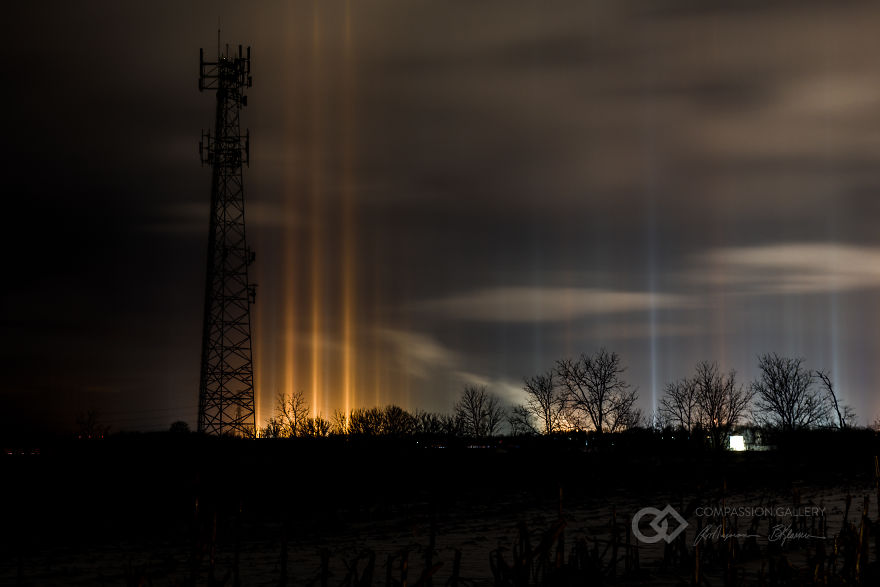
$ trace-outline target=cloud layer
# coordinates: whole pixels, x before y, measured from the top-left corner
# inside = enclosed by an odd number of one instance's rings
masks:
[[[471,292],[416,303],[416,309],[458,319],[487,322],[532,323],[569,321],[592,315],[606,315],[648,311],[654,309],[680,307],[687,304],[687,298],[675,295],[565,287],[537,287],[516,286],[479,289]]]
[[[720,286],[736,294],[789,294],[837,293],[861,289],[880,287],[880,247],[859,246],[837,243],[798,242],[716,249],[701,256],[704,267],[693,274],[696,280]]]

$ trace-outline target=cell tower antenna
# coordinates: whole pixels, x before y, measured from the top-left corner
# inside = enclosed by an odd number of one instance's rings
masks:
[[[200,50],[199,91],[212,90],[216,92],[216,109],[214,132],[203,132],[199,147],[202,164],[212,167],[212,181],[199,396],[198,431],[209,434],[254,437],[256,430],[255,402],[250,309],[255,300],[256,286],[249,281],[248,270],[255,257],[246,241],[244,208],[243,165],[249,165],[249,132],[240,134],[240,111],[248,104],[244,89],[251,87],[250,54],[221,55],[219,51],[219,28],[217,61],[205,61],[204,50]]]

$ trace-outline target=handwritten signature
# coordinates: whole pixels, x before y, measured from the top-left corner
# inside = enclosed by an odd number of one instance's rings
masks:
[[[779,524],[771,527],[769,534],[765,536],[760,534],[738,533],[725,532],[722,526],[709,524],[700,531],[695,538],[693,544],[696,545],[701,542],[705,542],[709,540],[720,540],[724,541],[732,539],[764,538],[769,542],[777,542],[783,547],[787,542],[802,539],[817,539],[824,540],[828,537],[812,535],[808,532],[795,531],[791,525]]]

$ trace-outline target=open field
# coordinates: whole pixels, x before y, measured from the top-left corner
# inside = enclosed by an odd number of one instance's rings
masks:
[[[775,451],[717,454],[623,443],[590,453],[575,439],[503,440],[487,448],[427,447],[414,441],[332,439],[305,441],[245,441],[206,439],[191,435],[119,436],[96,442],[55,442],[40,447],[40,455],[4,454],[4,525],[0,583],[33,585],[247,585],[393,585],[660,584],[692,584],[696,578],[708,585],[811,584],[814,579],[836,584],[871,583],[876,579],[878,520],[873,435],[831,440],[815,437]],[[643,507],[663,509],[668,503],[685,517],[688,527],[673,542],[641,543],[632,533],[632,516]],[[724,506],[743,510],[726,516],[705,514],[705,509]],[[779,525],[788,527],[789,535],[772,537]],[[638,528],[650,535],[647,517]]]

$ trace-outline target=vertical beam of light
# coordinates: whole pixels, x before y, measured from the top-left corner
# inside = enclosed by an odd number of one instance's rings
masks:
[[[841,389],[841,378],[839,368],[839,349],[841,333],[839,323],[840,319],[839,308],[839,280],[837,272],[831,272],[833,282],[830,295],[829,308],[830,349],[822,349],[822,352],[831,352],[831,377],[834,388],[838,394],[848,392]],[[827,211],[827,236],[829,243],[832,247],[838,243],[838,226],[840,211],[839,206],[831,205]],[[823,191],[833,198],[840,188],[835,181],[835,169],[827,169],[825,177]],[[830,168],[835,159],[832,153],[827,153]],[[840,267],[840,261],[835,252],[834,267]],[[827,121],[824,129],[826,133],[831,133],[830,125]],[[831,141],[827,139],[824,143],[827,151]],[[849,399],[855,399],[850,394]]]
[[[377,231],[372,237],[373,244],[372,257],[373,261],[371,274],[372,284],[372,307],[371,318],[373,326],[380,324],[380,313],[381,285],[383,281],[379,272],[382,265],[376,261],[381,258],[382,250],[382,231]],[[376,406],[382,405],[383,373],[383,365],[380,353],[380,344],[374,343],[371,347],[371,354],[373,374],[374,400]]]
[[[651,407],[652,412],[656,412],[658,404],[658,344],[657,321],[657,305],[656,301],[657,291],[657,250],[658,244],[656,224],[655,164],[653,137],[651,137],[650,151],[647,155],[648,159],[649,170],[645,173],[648,183],[646,195],[647,231],[646,245],[647,249],[647,274],[648,290],[650,298],[649,321],[649,339],[650,383],[652,400]]]
[[[281,347],[283,354],[281,358],[281,393],[288,397],[292,397],[296,390],[295,376],[299,375],[297,345],[297,316],[299,308],[299,299],[297,295],[297,268],[298,245],[295,228],[290,222],[297,214],[295,205],[297,193],[297,181],[298,166],[288,164],[283,167],[284,190],[282,194],[283,201],[282,206],[284,222],[282,229],[282,242],[283,250],[281,262],[282,288],[282,301],[283,337]],[[293,97],[297,85],[288,76],[284,76],[284,153],[295,152],[289,145],[297,134],[296,122],[297,118]],[[285,50],[289,57],[294,51],[291,35],[285,35]],[[294,54],[292,61],[298,57]],[[289,22],[290,18],[284,20]]]
[[[699,361],[706,360],[717,361],[722,370],[734,367],[728,360],[728,351],[727,338],[738,331],[749,341],[746,349],[760,348],[764,344],[760,332],[749,326],[738,324],[737,315],[741,316],[744,308],[741,301],[739,306],[732,304],[728,308],[728,285],[726,285],[727,276],[722,264],[716,262],[711,269],[713,276],[710,292],[711,305],[708,310],[710,314],[711,330],[707,335],[711,346],[707,351],[702,351],[700,356],[695,359]],[[713,240],[711,246],[716,249],[729,245],[728,222],[730,212],[725,206],[713,207],[712,228]],[[711,193],[715,188],[715,184],[705,184],[706,193]],[[759,342],[754,347],[756,335]],[[728,327],[728,315],[732,319]],[[754,356],[746,353],[747,357]]]
[[[322,170],[323,160],[323,112],[321,106],[321,49],[319,1],[315,0],[313,7],[312,38],[313,36],[311,82],[311,190],[311,272],[311,375],[312,407],[314,416],[326,412],[325,399],[322,395],[323,376],[322,349],[323,248],[323,221],[322,200],[323,178]]]
[[[723,273],[724,269],[722,264],[716,262],[711,269],[713,276],[711,291],[711,306],[709,310],[712,329],[709,335],[711,347],[695,359],[700,360],[717,361],[721,370],[730,368],[727,359],[727,300],[726,281],[727,275]],[[712,245],[716,248],[727,245],[727,236],[725,228],[725,210],[717,210],[714,220],[714,241]],[[754,335],[750,333],[749,340],[753,339]],[[731,313],[735,315],[735,310]]]
[[[828,296],[830,341],[827,343],[831,348],[821,348],[819,352],[830,353],[832,383],[836,392],[840,395],[839,352],[840,329],[839,324],[839,291],[838,274],[831,272],[832,286]],[[836,180],[838,171],[835,167],[835,163],[838,159],[831,146],[835,144],[832,134],[836,128],[830,120],[822,117],[822,137],[820,141],[823,148],[824,161],[822,179],[819,187],[826,196],[836,203],[835,195],[839,192],[840,186]],[[837,205],[831,205],[824,210],[826,222],[826,236],[829,245],[834,246],[838,241],[838,225],[841,208]],[[834,71],[834,65],[828,61],[827,55],[823,55],[821,67],[823,71],[830,73]],[[829,91],[833,86],[829,81],[822,85],[823,91]],[[840,266],[838,255],[835,252],[834,266]],[[826,99],[833,100],[829,95]]]
[[[251,305],[251,324],[252,356],[254,400],[254,415],[257,434],[261,426],[261,402],[265,401],[268,393],[264,393],[263,389],[271,389],[274,385],[274,380],[272,368],[276,358],[274,351],[274,345],[270,343],[271,337],[266,335],[272,330],[266,327],[266,317],[272,315],[272,308],[266,308],[266,300],[260,300],[264,303]],[[252,283],[265,283],[264,277],[266,273],[260,263],[255,263],[249,269],[249,278]],[[251,231],[250,244],[259,252],[264,241],[260,237],[259,231]]]
[[[852,404],[856,398],[853,390],[843,388],[839,361],[841,344],[845,344],[842,340],[842,334],[840,326],[840,291],[839,278],[837,272],[832,272],[834,281],[831,294],[830,307],[830,332],[831,376],[835,391],[839,394],[843,393],[844,403]],[[837,207],[832,207],[830,226],[831,238],[832,243],[836,244],[838,212]],[[835,258],[834,265],[838,267],[841,265],[839,259]],[[873,422],[872,416],[865,423]]]
[[[656,124],[658,119],[654,100],[644,99],[643,140],[643,155],[645,190],[647,221],[647,277],[650,299],[649,322],[649,347],[651,402],[652,413],[656,412],[658,403],[657,392],[658,363],[657,350],[657,311],[656,302],[657,274],[656,267],[657,263],[656,210],[656,202],[657,170],[658,166],[657,157]],[[643,74],[648,82],[649,86],[653,86],[657,81],[656,69],[647,66]]]
[[[353,386],[355,367],[354,346],[355,310],[355,261],[354,256],[355,236],[352,167],[352,149],[354,126],[353,99],[352,29],[350,0],[345,0],[343,90],[342,134],[342,225],[343,247],[342,278],[343,302],[343,403],[345,414],[349,413],[355,400]]]
[[[652,412],[656,412],[658,405],[658,365],[657,308],[656,298],[657,290],[657,250],[656,223],[656,205],[653,187],[649,188],[647,212],[648,216],[647,244],[648,250],[648,284],[650,299],[649,321],[650,335],[650,378],[652,402],[651,407]]]
[[[252,324],[257,327],[256,336],[252,330],[252,341],[259,341],[259,345],[253,351],[252,363],[254,375],[254,417],[258,433],[261,425],[261,402],[265,399],[262,389],[266,382],[264,371],[266,362],[273,363],[274,357],[266,355],[265,351],[261,352],[256,352],[259,348],[265,346],[264,342],[267,338],[260,335],[264,318],[261,306],[254,305],[252,308]],[[251,279],[254,279],[254,283],[259,283],[264,272],[254,268]]]
[[[657,352],[658,340],[657,327],[656,286],[656,260],[652,249],[650,257],[649,282],[650,292],[650,361],[651,365],[650,372],[651,381],[652,403],[651,407],[652,411],[656,411],[658,406],[658,370],[657,365],[658,361]]]
[[[532,364],[530,369],[531,373],[541,373],[545,371],[543,347],[544,349],[543,329],[539,319],[542,305],[541,294],[536,298],[533,310],[535,319],[532,331]],[[531,264],[532,284],[538,291],[543,293],[543,283],[541,271],[543,264],[543,249],[542,244],[543,240],[536,222],[531,229]]]
[[[565,320],[565,329],[563,335],[563,340],[564,356],[571,357],[575,355],[574,334],[574,320]],[[571,300],[573,289],[568,289],[565,295],[565,303],[567,308],[572,308],[572,300]]]
[[[839,395],[841,391],[840,378],[838,366],[838,343],[840,334],[839,329],[839,288],[838,277],[836,273],[832,272],[833,285],[829,297],[829,316],[831,367],[831,377],[835,392]],[[834,266],[840,266],[838,256],[835,252]],[[835,218],[832,217],[832,223],[831,231],[834,231],[834,222]],[[821,349],[822,352],[829,352],[829,349]],[[831,244],[835,244],[833,240]]]
[[[295,282],[296,268],[295,257],[296,241],[294,232],[290,226],[284,226],[283,244],[284,248],[282,270],[284,278],[283,289],[283,353],[283,393],[291,398],[295,391],[295,383],[294,378],[297,371],[296,328],[296,318],[297,300]],[[286,197],[284,207],[285,218],[291,218],[293,214],[291,202],[292,198]]]

